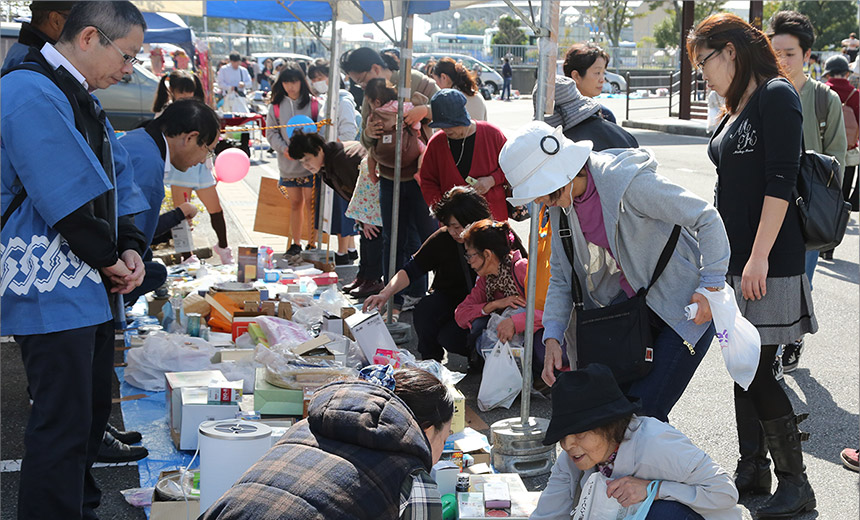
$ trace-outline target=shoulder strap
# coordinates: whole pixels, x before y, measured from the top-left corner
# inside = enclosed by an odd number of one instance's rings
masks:
[[[319,99],[315,96],[311,96],[311,117],[315,123],[318,121],[319,111]]]
[[[814,104],[815,112],[819,125],[819,132],[823,142],[824,134],[827,124],[827,115],[828,111],[827,107],[830,88],[819,82],[815,81],[813,84],[814,88]]]
[[[858,92],[858,89],[855,88],[848,96],[842,104],[844,106],[846,106],[846,103],[852,98],[854,94]]]
[[[570,263],[572,272],[571,274],[572,294],[575,309],[580,310],[584,307],[581,289],[574,264],[574,249],[571,232],[568,219],[562,210],[559,210],[559,220],[558,224],[559,236],[562,241],[563,247]]]
[[[650,282],[648,287],[646,289],[646,294],[663,272],[668,262],[680,236],[681,226],[676,224],[673,229],[667,242],[659,258]]]
[[[15,196],[9,205],[3,213],[0,219],[0,229],[2,229],[11,216],[21,205],[26,198],[27,197],[27,193],[25,189],[22,185],[20,190]]]
[[[276,125],[280,124],[280,112],[279,105],[277,104],[273,104],[273,112],[276,118]]]

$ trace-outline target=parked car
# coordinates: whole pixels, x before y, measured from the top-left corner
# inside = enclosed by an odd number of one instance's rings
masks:
[[[620,75],[607,70],[604,72],[605,82],[601,92],[615,94],[626,92],[627,88],[627,83],[624,77]],[[564,60],[557,60],[557,75],[564,75],[563,66]]]
[[[457,61],[462,61],[463,65],[471,71],[477,63],[480,67],[481,73],[480,78],[482,82],[487,88],[491,95],[495,95],[500,89],[503,82],[502,76],[496,71],[487,65],[470,56],[461,54],[441,53],[417,53],[413,55],[413,68],[418,68],[423,67],[431,58],[438,60],[445,57],[449,57]]]
[[[252,57],[258,62],[260,70],[262,70],[266,59],[270,58],[274,61],[279,58],[288,61],[293,61],[297,62],[306,70],[309,65],[313,63],[314,58],[302,54],[278,52],[260,52],[258,53],[252,53]]]

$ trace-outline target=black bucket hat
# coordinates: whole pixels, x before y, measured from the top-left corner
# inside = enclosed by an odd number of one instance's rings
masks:
[[[543,444],[552,445],[559,441],[567,435],[580,433],[600,427],[638,411],[640,407],[638,400],[632,402],[623,395],[614,378],[611,371],[607,366],[594,363],[583,369],[562,373],[552,387],[552,415]]]

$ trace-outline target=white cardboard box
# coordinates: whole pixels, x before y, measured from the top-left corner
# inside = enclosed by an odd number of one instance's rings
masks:
[[[392,338],[381,316],[376,312],[368,314],[358,312],[344,319],[365,357],[368,362],[372,362],[377,349],[385,349],[395,351],[399,351]]]
[[[175,444],[179,447],[180,416],[182,404],[181,389],[194,387],[206,390],[210,383],[226,383],[227,381],[220,370],[171,372],[165,374],[166,384],[166,398],[168,421],[170,432]],[[194,435],[196,447],[196,428]]]
[[[208,389],[197,387],[185,387],[180,390],[181,394],[181,404],[178,417],[179,430],[171,429],[171,435],[178,448],[184,450],[196,450],[198,443],[198,432],[199,426],[202,422],[212,420],[233,419],[239,411],[239,403],[223,404],[209,404],[208,399]]]

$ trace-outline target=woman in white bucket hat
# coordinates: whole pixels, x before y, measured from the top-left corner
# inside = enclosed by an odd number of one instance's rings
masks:
[[[591,141],[574,142],[564,137],[561,126],[554,129],[544,122],[532,121],[510,137],[500,153],[499,161],[513,192],[508,202],[517,206],[533,201],[549,206],[552,229],[551,276],[543,318],[546,354],[542,378],[550,385],[555,382],[554,370],[561,368],[561,344],[566,338],[569,360],[575,360],[575,331],[566,332],[573,307],[571,284],[573,272],[558,231],[561,218],[567,219],[573,242],[576,275],[583,290],[584,309],[593,309],[624,301],[649,283],[660,255],[675,225],[682,226],[681,236],[662,275],[651,288],[646,301],[658,332],[655,337],[653,367],[648,375],[622,386],[625,394],[642,400],[642,414],[667,421],[668,413],[683,393],[715,335],[706,298],[694,292],[701,286],[716,291],[724,286],[730,251],[723,224],[714,206],[681,187],[656,174],[657,162],[647,149],[618,149],[592,153]],[[698,312],[692,321],[686,318],[684,307],[691,302],[698,303]]]

